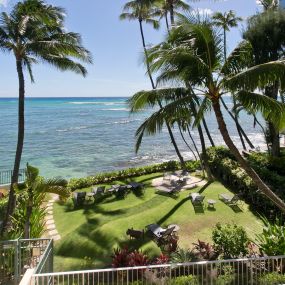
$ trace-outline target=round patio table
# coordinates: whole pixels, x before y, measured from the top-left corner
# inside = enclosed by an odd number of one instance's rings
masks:
[[[210,199],[208,201],[207,199],[208,205],[208,206],[214,208],[216,203],[216,200]]]

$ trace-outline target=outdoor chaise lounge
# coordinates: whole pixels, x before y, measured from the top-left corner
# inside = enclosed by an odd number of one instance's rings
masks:
[[[101,195],[99,194],[104,194],[105,190],[106,187],[104,186],[100,186],[98,187],[93,187],[92,190],[93,194],[94,192],[94,196],[98,194]]]
[[[189,195],[193,205],[203,205],[205,197],[198,193],[192,193]]]
[[[146,227],[148,233],[150,233],[153,238],[157,240],[166,238],[167,237],[173,234],[175,227],[175,226],[165,229],[161,228],[158,224],[151,224]]]
[[[238,195],[230,196],[232,195],[224,194],[219,194],[219,199],[223,201],[225,203],[229,205],[237,205],[240,201],[241,203],[241,201]]]
[[[74,206],[79,206],[83,205],[86,197],[86,192],[74,192],[73,194],[73,198]]]

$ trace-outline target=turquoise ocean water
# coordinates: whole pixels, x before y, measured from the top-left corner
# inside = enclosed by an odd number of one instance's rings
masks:
[[[126,98],[27,98],[26,103],[26,135],[22,167],[27,162],[40,168],[42,175],[47,176],[80,177],[93,174],[102,171],[106,171],[155,163],[173,159],[177,159],[166,130],[154,137],[147,137],[144,141],[140,151],[137,155],[134,150],[135,140],[135,131],[147,116],[149,111],[130,116]],[[0,171],[12,169],[16,144],[17,132],[17,99],[9,98],[5,99],[1,98],[0,103]],[[245,130],[256,144],[264,148],[264,140],[260,128],[253,128],[253,118],[242,113],[240,120]],[[222,143],[214,116],[208,113],[207,121],[216,144]],[[232,136],[238,146],[240,146],[236,131],[232,120],[225,116],[228,127],[231,131]],[[186,158],[191,158],[191,154],[187,148],[180,139],[178,130],[174,130],[181,149]],[[193,134],[199,145],[196,129]]]

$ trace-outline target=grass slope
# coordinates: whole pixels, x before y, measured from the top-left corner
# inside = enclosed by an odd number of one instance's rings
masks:
[[[173,223],[180,225],[179,238],[179,246],[186,248],[192,247],[192,243],[198,240],[211,241],[211,234],[213,226],[217,223],[236,223],[245,227],[248,233],[252,237],[262,229],[262,224],[258,218],[248,210],[248,204],[240,208],[233,209],[218,200],[218,193],[230,193],[218,182],[213,183],[203,191],[207,199],[213,199],[217,200],[216,210],[207,209],[195,211],[188,197],[190,191],[183,192],[176,198],[159,194],[151,186],[152,179],[159,176],[159,173],[140,177],[134,180],[147,184],[143,197],[138,197],[131,193],[123,200],[118,200],[113,196],[106,199],[97,204],[86,205],[83,209],[72,210],[71,201],[64,205],[55,204],[54,209],[54,215],[56,226],[62,238],[56,245],[55,271],[86,269],[92,265],[83,262],[85,257],[90,257],[95,263],[96,268],[110,266],[113,248],[126,245],[138,247],[152,255],[159,254],[159,248],[149,238],[142,241],[129,241],[125,233],[128,228],[144,229],[147,224],[157,223],[164,227]],[[201,189],[197,188],[191,192],[197,192]],[[89,192],[90,189],[83,189]]]

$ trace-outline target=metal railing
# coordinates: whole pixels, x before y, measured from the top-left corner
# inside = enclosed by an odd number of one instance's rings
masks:
[[[106,284],[119,285],[136,285],[153,284],[162,285],[166,284],[175,285],[185,284],[190,285],[248,285],[285,284],[285,270],[285,256],[277,256],[275,257],[247,258],[243,259],[226,260],[195,262],[176,264],[159,265],[149,266],[124,268],[82,271],[39,274],[34,274],[32,278],[31,284],[36,285],[102,285]]]
[[[40,264],[44,257],[47,250],[52,253],[52,240],[48,239],[19,239],[17,240],[13,240],[0,242],[0,284],[18,284],[21,278],[25,272],[28,268],[36,268]]]
[[[12,170],[9,170],[5,171],[0,171],[0,185],[4,185],[11,184],[12,176],[13,172]],[[25,180],[25,169],[20,169],[19,171],[19,175],[18,182],[24,182]]]

